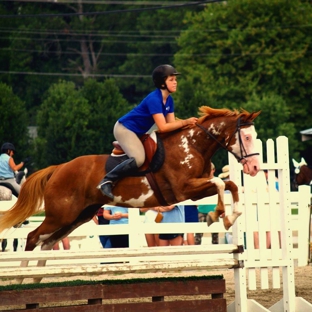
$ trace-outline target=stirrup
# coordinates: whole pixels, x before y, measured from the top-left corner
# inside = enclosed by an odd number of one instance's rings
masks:
[[[100,190],[104,196],[106,196],[113,200],[114,199],[114,195],[112,193],[112,182],[110,181],[106,181],[108,182],[104,183],[100,186]]]

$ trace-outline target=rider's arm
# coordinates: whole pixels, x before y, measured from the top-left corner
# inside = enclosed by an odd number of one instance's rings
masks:
[[[175,120],[174,113],[169,113],[165,119],[164,115],[161,113],[157,114],[153,114],[153,118],[157,127],[159,132],[168,132],[173,131],[188,125],[193,125],[197,122],[198,118],[194,117],[189,118],[184,120]]]
[[[24,162],[19,163],[21,164],[16,165],[13,158],[11,156],[9,160],[9,164],[10,168],[14,171],[17,171],[23,167],[24,163]]]

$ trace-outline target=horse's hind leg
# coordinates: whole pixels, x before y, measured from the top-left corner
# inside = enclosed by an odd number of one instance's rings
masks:
[[[41,241],[42,243],[41,250],[51,250],[56,242],[69,235],[71,232],[84,223],[91,220],[97,211],[100,207],[100,205],[94,205],[88,207],[80,213],[80,215],[73,221],[71,223],[67,222],[67,224],[58,224],[56,230],[56,226],[52,226],[53,223],[53,219],[46,218],[40,226],[35,230],[28,235],[27,240],[26,246],[26,250],[33,250]],[[37,266],[46,266],[46,260],[41,260],[37,262]],[[34,278],[34,282],[39,283],[43,278]]]
[[[53,232],[57,231],[59,229],[54,226],[52,226],[53,222],[50,223],[46,221],[48,219],[45,219],[41,225],[33,231],[28,234],[25,249],[25,251],[32,251],[42,242],[53,234]],[[27,267],[29,263],[28,259],[23,261],[21,261],[20,267]],[[46,262],[46,260],[42,260],[38,261],[37,266],[45,266]],[[46,251],[52,249],[54,243],[50,243],[50,248],[45,247]],[[23,278],[18,278],[20,279],[16,279],[17,283],[21,283],[23,282]],[[34,282],[40,282],[41,279],[34,279]]]

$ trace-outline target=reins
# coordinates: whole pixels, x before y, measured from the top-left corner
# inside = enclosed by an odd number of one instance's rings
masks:
[[[241,135],[240,131],[242,126],[249,126],[255,124],[252,122],[241,123],[241,122],[240,118],[238,118],[236,126],[236,130],[232,135],[227,145],[225,145],[221,142],[210,132],[204,127],[196,122],[196,126],[197,126],[201,129],[211,138],[216,142],[224,149],[231,153],[237,160],[238,162],[242,162],[244,159],[246,164],[246,158],[252,156],[259,155],[259,153],[257,153],[247,154],[246,150],[242,141]],[[237,131],[238,133],[239,143],[240,147],[241,157],[240,157],[235,153],[228,148],[230,142]]]

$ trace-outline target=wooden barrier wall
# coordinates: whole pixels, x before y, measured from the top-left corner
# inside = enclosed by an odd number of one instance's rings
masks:
[[[40,285],[36,288],[27,289],[27,287],[14,290],[7,290],[0,287],[0,309],[6,308],[6,311],[21,311],[26,310],[29,312],[41,310],[46,311],[95,312],[99,311],[112,312],[164,311],[177,312],[187,312],[191,311],[202,312],[226,312],[226,300],[224,299],[225,287],[225,280],[220,276],[201,276],[203,277],[175,278],[162,278],[135,280],[120,280],[95,282],[79,285],[73,285],[76,283],[59,283],[52,285]]]

